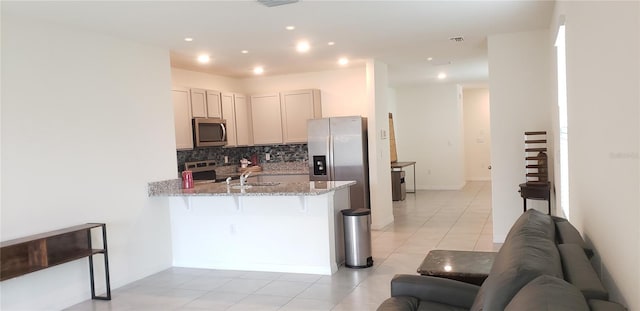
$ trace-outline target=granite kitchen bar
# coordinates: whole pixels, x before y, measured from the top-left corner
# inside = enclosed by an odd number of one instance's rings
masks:
[[[191,189],[181,189],[180,179],[149,184],[149,196],[164,197],[169,201],[172,237],[173,266],[181,267],[321,274],[329,275],[337,271],[339,265],[344,262],[344,248],[341,210],[349,208],[349,188],[355,181],[305,182],[274,182],[252,183],[242,187],[236,183],[229,185],[223,182],[197,184]]]

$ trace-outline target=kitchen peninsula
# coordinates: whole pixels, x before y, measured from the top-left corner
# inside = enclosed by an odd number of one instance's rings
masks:
[[[172,236],[173,266],[183,267],[321,274],[333,274],[344,260],[344,249],[341,210],[349,208],[349,187],[356,183],[352,181],[315,182],[281,182],[255,183],[242,187],[235,183],[199,183],[192,189],[181,189],[180,179],[149,184],[149,196],[164,197],[169,200]]]

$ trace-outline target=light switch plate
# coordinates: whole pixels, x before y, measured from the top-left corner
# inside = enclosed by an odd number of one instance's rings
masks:
[[[385,129],[381,129],[380,132],[380,139],[383,140],[387,139],[387,131]]]

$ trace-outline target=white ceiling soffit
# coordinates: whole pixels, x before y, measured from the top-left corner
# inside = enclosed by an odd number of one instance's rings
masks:
[[[260,3],[268,7],[272,7],[277,6],[289,4],[298,2],[298,0],[256,0]]]
[[[265,76],[338,69],[337,61],[339,57],[349,57],[349,66],[361,66],[366,59],[374,58],[388,64],[390,85],[425,83],[435,82],[438,72],[447,71],[447,81],[461,83],[487,81],[488,75],[486,39],[488,35],[536,30],[548,28],[554,4],[549,1],[353,1],[304,0],[292,4],[267,7],[256,1],[96,1],[74,2],[50,1],[42,2],[2,1],[2,14],[47,21],[111,35],[161,47],[170,50],[172,66],[236,78],[253,77],[252,68],[258,65],[264,66]],[[303,39],[310,41],[311,51],[301,55],[294,50],[296,42]],[[209,54],[213,61],[204,66],[194,61],[199,53]],[[463,42],[457,42],[451,37],[464,37]],[[193,42],[184,42],[185,36],[194,38]],[[295,30],[289,31],[284,28],[290,25],[295,26]],[[327,42],[336,42],[331,47]]]

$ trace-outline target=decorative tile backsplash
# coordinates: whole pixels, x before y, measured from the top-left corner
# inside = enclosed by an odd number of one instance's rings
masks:
[[[263,146],[241,147],[231,148],[215,147],[195,148],[191,150],[177,151],[178,167],[178,172],[184,170],[184,163],[196,161],[211,160],[215,161],[219,166],[238,164],[243,157],[249,159],[253,154],[257,155],[260,163],[302,162],[308,161],[308,153],[307,144],[290,144],[288,145],[275,145]],[[224,160],[224,156],[228,156],[229,163],[225,164]],[[270,153],[270,161],[265,159],[266,153]]]

